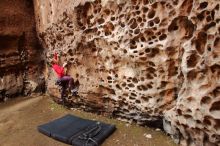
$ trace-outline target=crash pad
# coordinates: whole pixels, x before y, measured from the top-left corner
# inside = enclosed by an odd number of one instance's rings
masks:
[[[41,125],[37,127],[39,132],[40,132],[59,141],[75,146],[97,146],[101,145],[105,139],[111,135],[116,129],[115,125],[105,123],[97,121],[86,119],[85,119],[72,115],[69,114],[62,117],[49,122]]]

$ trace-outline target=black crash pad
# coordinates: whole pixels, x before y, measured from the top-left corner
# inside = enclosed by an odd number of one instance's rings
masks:
[[[75,146],[94,146],[101,145],[102,142],[115,131],[116,128],[115,125],[107,124],[101,122],[84,119],[83,119],[69,114],[65,116],[45,124],[38,126],[38,131],[48,136],[65,143]]]

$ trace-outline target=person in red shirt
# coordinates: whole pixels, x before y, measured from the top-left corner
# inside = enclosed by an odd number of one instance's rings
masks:
[[[73,96],[76,96],[77,94],[77,90],[78,90],[76,86],[74,86],[74,82],[73,78],[65,74],[65,70],[64,68],[67,64],[68,63],[64,63],[63,66],[61,66],[59,65],[59,61],[57,53],[55,53],[54,56],[52,63],[52,67],[55,72],[56,73],[58,78],[56,82],[56,84],[60,85],[61,87],[61,100],[64,100],[64,96],[66,89],[72,90],[71,91]]]

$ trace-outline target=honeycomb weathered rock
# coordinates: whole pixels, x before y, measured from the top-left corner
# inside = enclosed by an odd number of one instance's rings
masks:
[[[68,69],[68,73],[78,79],[80,83],[80,99],[73,99],[74,102],[82,105],[85,109],[94,110],[98,112],[107,112],[121,119],[129,119],[143,124],[159,120],[164,117],[164,129],[183,144],[203,146],[201,145],[219,145],[220,141],[220,46],[220,19],[219,0],[155,0],[151,3],[147,0],[119,0],[115,1],[111,0],[81,0],[76,1],[66,0],[51,0],[47,1],[39,0],[35,2],[39,35],[44,45],[47,49],[47,58],[49,62],[54,51],[62,53],[62,59],[70,62],[71,64]],[[56,88],[53,83],[54,75],[48,70],[48,89],[50,94],[54,94]]]

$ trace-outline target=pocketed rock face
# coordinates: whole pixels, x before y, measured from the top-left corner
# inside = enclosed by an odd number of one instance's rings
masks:
[[[35,23],[34,10],[33,3],[28,0],[1,0],[0,3],[0,57],[0,101],[4,100],[6,96],[10,96],[9,97],[20,94],[28,94],[34,91],[38,91],[42,90],[44,86],[43,82],[44,82],[42,74],[43,64],[41,57],[41,53],[43,52],[39,44],[36,36]]]
[[[220,13],[218,0],[204,0],[200,1],[192,0],[186,0],[182,1],[174,0],[164,1],[166,0],[154,1],[151,3],[147,0],[133,0],[129,1],[119,0],[115,1],[109,0],[100,0],[80,1],[63,0],[59,1],[53,0],[48,1],[38,0],[35,4],[39,34],[41,41],[47,49],[47,58],[50,62],[52,55],[55,51],[61,54],[61,59],[70,63],[68,67],[68,73],[80,82],[79,98],[72,98],[73,105],[78,105],[87,110],[91,110],[108,113],[120,119],[127,119],[135,121],[141,124],[146,124],[154,126],[152,123],[157,124],[163,117],[165,130],[175,138],[178,143],[180,139],[182,144],[195,145],[217,145],[220,141],[220,129],[219,125],[220,121],[220,69],[220,40],[219,36],[220,30]],[[51,95],[59,96],[57,88],[54,84],[55,77],[49,68],[48,73],[48,91]]]

